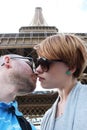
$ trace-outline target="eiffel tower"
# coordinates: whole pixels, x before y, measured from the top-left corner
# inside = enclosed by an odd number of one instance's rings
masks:
[[[35,13],[33,18],[32,21],[29,26],[20,27],[19,29],[19,33],[14,33],[0,34],[0,55],[12,53],[15,54],[19,54],[24,56],[28,56],[31,55],[36,56],[35,52],[33,52],[33,49],[34,45],[38,44],[39,43],[43,40],[48,36],[52,35],[57,34],[58,30],[55,26],[48,26],[43,16],[42,9],[41,7],[36,7],[35,9]]]
[[[35,10],[35,12],[32,20],[29,26],[20,27],[19,29],[19,33],[6,33],[0,34],[0,55],[9,54],[9,53],[18,54],[25,56],[31,56],[35,58],[36,56],[37,58],[37,56],[33,48],[33,47],[39,43],[47,37],[59,33],[58,27],[57,29],[55,26],[49,26],[46,21],[44,17],[42,12],[42,8],[40,7],[36,7]],[[85,41],[86,47],[87,45],[87,33],[73,33],[78,36]],[[86,74],[87,72],[87,67],[86,69]]]

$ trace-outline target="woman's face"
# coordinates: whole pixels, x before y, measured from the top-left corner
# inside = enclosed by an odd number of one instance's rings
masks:
[[[60,88],[61,90],[62,86],[63,88],[65,84],[68,79],[69,76],[67,76],[66,72],[69,68],[62,62],[56,62],[58,61],[54,62],[50,65],[50,66],[48,71],[43,71],[43,69],[40,64],[36,69],[36,72],[38,76],[38,78],[40,82],[42,87],[46,89]]]

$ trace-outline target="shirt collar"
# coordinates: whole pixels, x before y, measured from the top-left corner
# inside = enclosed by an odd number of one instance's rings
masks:
[[[11,107],[14,107],[14,111],[16,115],[20,116],[24,115],[18,110],[18,105],[17,101],[12,101],[8,103],[0,102],[0,109],[6,110],[9,111]]]

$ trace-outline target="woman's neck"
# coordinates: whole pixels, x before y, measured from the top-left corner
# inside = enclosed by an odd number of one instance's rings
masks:
[[[73,79],[75,80],[71,80],[73,81],[71,82],[68,81],[61,90],[60,88],[58,92],[59,92],[60,99],[60,102],[65,101],[66,101],[67,97],[72,89],[73,88],[74,88],[77,83],[77,79]]]
[[[57,117],[61,116],[64,112],[65,106],[67,99],[67,98],[69,94],[72,89],[73,88],[74,88],[77,83],[77,80],[74,80],[71,84],[67,83],[69,84],[63,89],[59,90],[59,99],[57,107],[56,116]]]

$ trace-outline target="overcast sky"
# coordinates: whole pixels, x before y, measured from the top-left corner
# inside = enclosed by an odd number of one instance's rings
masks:
[[[87,0],[0,0],[0,33],[17,33],[19,32],[19,28],[23,26],[29,26],[29,25],[31,22],[35,12],[35,7],[42,7],[42,12],[46,21],[49,26],[56,26],[59,30],[59,32],[72,32],[87,33]]]

